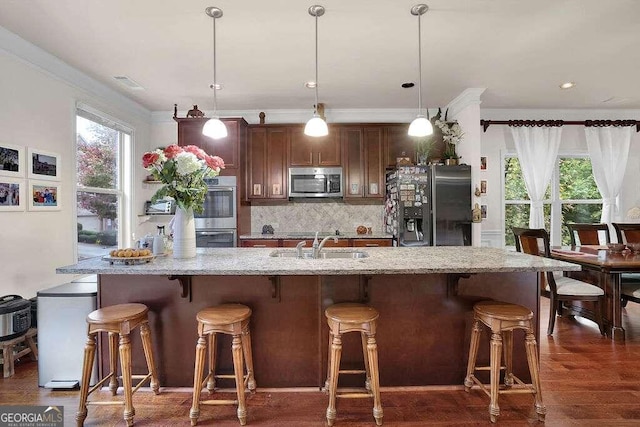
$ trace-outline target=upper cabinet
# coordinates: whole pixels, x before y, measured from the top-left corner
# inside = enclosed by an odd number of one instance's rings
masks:
[[[195,145],[203,149],[210,155],[215,155],[221,157],[225,163],[225,168],[220,175],[237,175],[237,171],[240,167],[240,146],[243,144],[246,137],[247,122],[241,118],[230,118],[220,119],[225,123],[228,132],[228,136],[224,138],[215,140],[206,136],[202,135],[202,129],[208,118],[178,118],[174,117],[178,124],[178,145]]]
[[[384,126],[385,138],[385,167],[390,168],[395,168],[396,166],[397,158],[408,158],[413,163],[415,163],[416,157],[416,142],[415,138],[408,135],[408,124],[391,124]]]
[[[287,199],[287,150],[289,138],[289,131],[287,127],[265,125],[267,126],[251,126],[247,141],[247,167],[246,194],[248,199],[252,200],[269,199]]]
[[[339,133],[338,129],[329,126],[329,135],[325,137],[310,137],[304,134],[304,126],[290,126],[290,135],[288,155],[289,161],[289,166],[296,167],[300,166],[304,167],[313,166],[341,166],[341,151]]]
[[[340,135],[343,152],[344,170],[344,199],[383,198],[385,169],[383,162],[383,128],[379,126],[343,126],[340,130]]]

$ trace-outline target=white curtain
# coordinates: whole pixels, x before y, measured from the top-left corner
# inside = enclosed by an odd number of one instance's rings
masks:
[[[545,192],[549,184],[554,169],[559,148],[562,128],[558,127],[511,127],[517,153],[531,205],[529,224],[529,228],[545,228],[543,204]]]
[[[618,127],[609,126],[605,127],[585,127],[586,140],[589,154],[591,159],[593,173],[596,184],[603,199],[601,222],[606,223],[615,222],[618,210],[617,199],[623,182],[630,145],[631,133],[631,127]]]

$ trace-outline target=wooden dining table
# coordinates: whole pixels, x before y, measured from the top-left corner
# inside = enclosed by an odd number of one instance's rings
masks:
[[[551,252],[551,258],[578,264],[582,266],[582,271],[564,273],[571,277],[597,285],[605,291],[605,308],[603,314],[603,319],[607,336],[616,341],[625,341],[625,331],[622,324],[621,275],[625,273],[640,273],[640,252],[631,252],[628,248],[621,252],[613,252],[605,246],[584,246],[560,247],[552,247]],[[569,311],[594,320],[592,311],[586,310],[582,307],[577,305],[567,305]]]

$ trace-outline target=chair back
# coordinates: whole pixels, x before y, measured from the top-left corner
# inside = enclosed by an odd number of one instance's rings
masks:
[[[617,238],[619,243],[640,243],[640,223],[612,223],[613,226],[616,232]]]
[[[534,229],[511,227],[515,238],[517,251],[537,256],[542,256],[550,258],[550,239],[549,235],[545,229]],[[539,273],[541,289],[541,293],[545,296],[549,297],[549,293],[544,290],[547,283],[552,294],[557,294],[557,286],[552,272]]]
[[[585,223],[567,223],[566,225],[570,233],[571,245],[576,247],[576,234],[580,245],[597,245],[610,243],[610,233],[608,225],[601,223],[597,224]],[[601,243],[600,239],[601,231],[605,237],[605,241]]]

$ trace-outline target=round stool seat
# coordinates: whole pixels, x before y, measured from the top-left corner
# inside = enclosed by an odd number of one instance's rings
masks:
[[[379,316],[378,311],[371,307],[360,304],[352,303],[341,303],[330,306],[325,311],[326,317],[336,322],[351,324],[356,324],[375,321]]]
[[[522,321],[531,320],[533,317],[533,312],[527,308],[521,305],[496,301],[483,301],[475,304],[474,310],[478,315],[491,317],[499,320],[518,321]]]
[[[133,319],[142,316],[147,316],[148,308],[146,305],[137,303],[129,303],[127,304],[120,304],[101,308],[90,313],[87,317],[87,322],[91,324],[101,324],[106,323],[121,322]]]
[[[225,325],[243,321],[250,318],[252,312],[250,308],[241,304],[223,304],[218,306],[206,308],[197,313],[197,321],[209,325]]]

